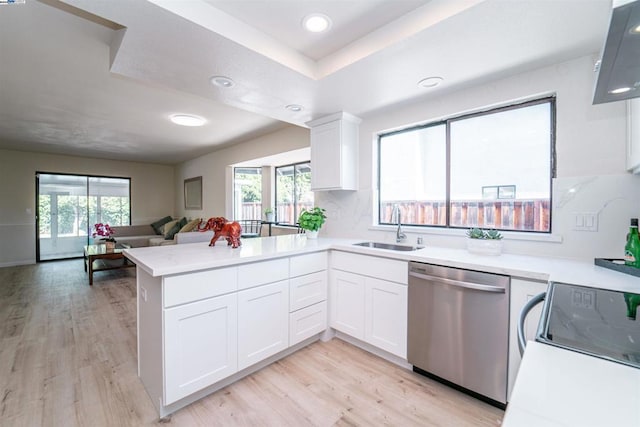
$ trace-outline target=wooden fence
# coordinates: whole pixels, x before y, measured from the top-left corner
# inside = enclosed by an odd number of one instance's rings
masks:
[[[521,231],[533,231],[546,232],[550,231],[550,201],[546,199],[522,199],[520,200],[476,200],[452,201],[450,225],[456,227],[469,227],[492,228]],[[381,204],[381,223],[389,223],[393,222],[392,214],[394,205],[398,205],[401,211],[403,224],[428,225],[446,225],[446,201],[408,201],[390,201]]]

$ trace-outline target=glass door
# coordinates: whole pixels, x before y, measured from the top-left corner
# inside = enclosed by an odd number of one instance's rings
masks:
[[[88,182],[86,176],[51,174],[40,173],[36,175],[37,185],[37,225],[38,229],[37,256],[38,261],[76,257],[83,255],[83,246],[87,244],[88,234],[87,218],[88,220],[87,199]]]
[[[36,260],[40,261],[78,257],[83,256],[83,247],[93,242],[91,236],[95,223],[106,223],[112,226],[130,225],[130,178],[94,177],[77,175],[36,173],[37,201],[37,221],[38,235],[36,245],[37,249]]]

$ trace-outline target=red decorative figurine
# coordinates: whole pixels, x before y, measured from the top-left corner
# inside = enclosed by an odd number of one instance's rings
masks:
[[[204,227],[201,228],[199,223],[198,230],[201,231],[214,230],[214,235],[211,240],[209,246],[213,246],[220,237],[225,237],[228,243],[233,248],[238,248],[241,244],[240,238],[242,230],[241,225],[237,222],[229,222],[223,217],[213,217],[208,219]]]

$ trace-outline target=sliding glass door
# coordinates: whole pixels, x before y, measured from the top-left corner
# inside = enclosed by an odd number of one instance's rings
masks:
[[[130,179],[126,178],[96,177],[64,174],[36,173],[37,201],[37,229],[38,233],[36,245],[37,251],[36,257],[38,261],[78,257],[83,255],[83,247],[91,242],[91,235],[94,224],[101,222],[114,226],[130,224]]]

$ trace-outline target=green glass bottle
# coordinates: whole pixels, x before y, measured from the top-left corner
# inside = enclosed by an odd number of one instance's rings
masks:
[[[627,242],[625,248],[625,265],[636,267],[640,267],[640,237],[638,233],[638,218],[632,218],[630,222],[630,228],[629,233],[627,237]]]

